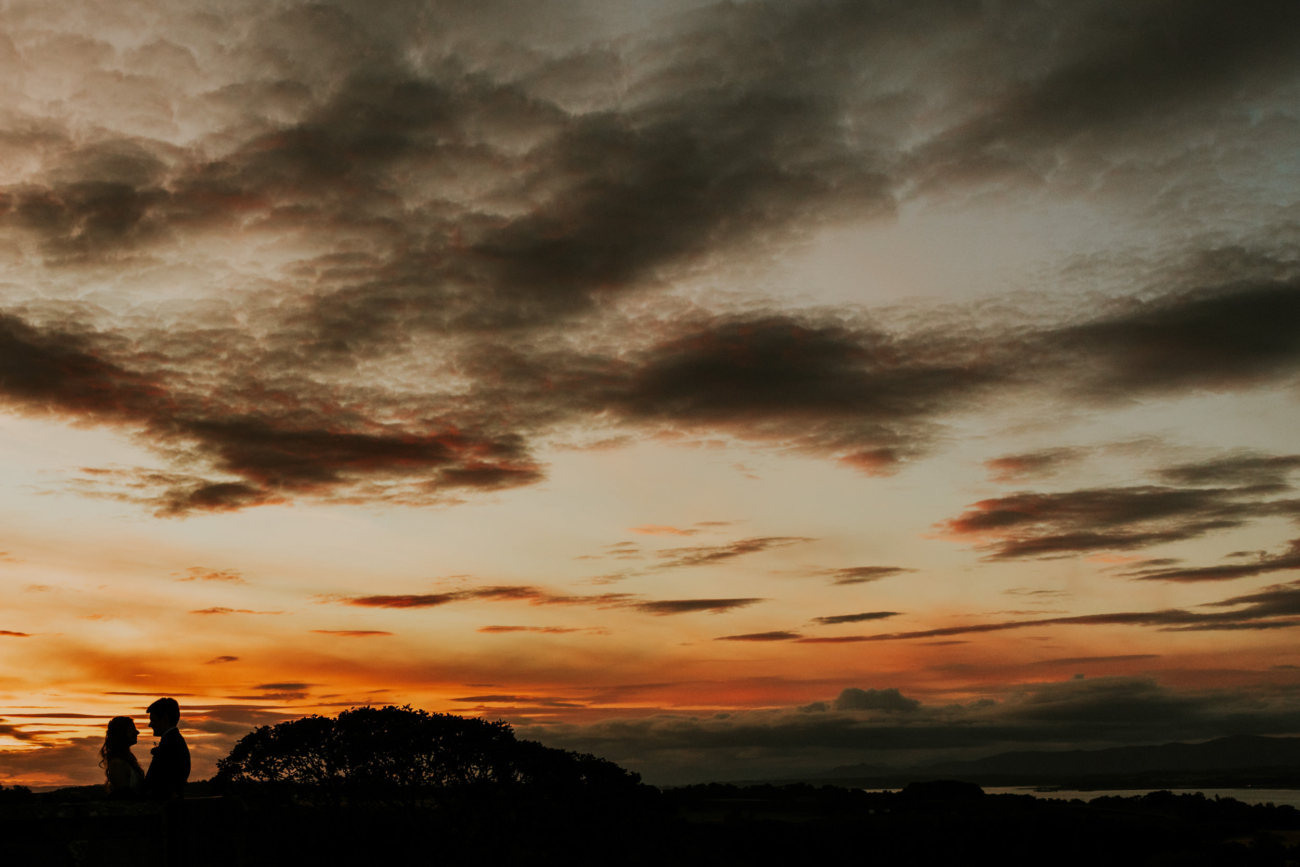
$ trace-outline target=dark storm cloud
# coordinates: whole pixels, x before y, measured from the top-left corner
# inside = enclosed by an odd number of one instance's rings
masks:
[[[31,634],[16,631],[4,630],[0,630],[0,637],[31,637]]]
[[[1244,11],[1209,0],[1182,3],[1088,3],[1042,12],[1056,21],[1047,69],[1018,88],[991,96],[989,107],[922,150],[933,182],[1025,170],[1046,172],[1057,149],[1090,145],[1125,134],[1140,136],[1151,126],[1162,128],[1169,118],[1235,99],[1245,90],[1255,92],[1278,85],[1278,75],[1294,71],[1300,40],[1300,12],[1286,0],[1269,0]],[[1043,25],[1022,5],[1002,12],[1007,36],[1020,27],[1030,30]],[[1011,45],[1005,45],[1007,53],[1020,53]]]
[[[650,350],[632,374],[626,395],[617,398],[628,418],[641,423],[664,422],[731,432],[739,436],[834,456],[846,464],[868,472],[888,472],[931,447],[935,417],[964,404],[997,379],[999,373],[974,351],[977,345],[952,338],[932,343],[924,337],[912,339],[872,329],[776,315],[764,318],[718,320]]]
[[[156,376],[134,373],[101,358],[90,347],[88,337],[72,333],[38,330],[16,316],[0,314],[0,392],[10,404],[35,412],[51,409],[108,421],[129,422],[145,420],[165,398],[164,388]]]
[[[528,435],[555,423],[613,410],[624,424],[652,429],[667,425],[729,433],[751,441],[827,456],[866,472],[888,472],[934,448],[942,417],[985,396],[1012,395],[1037,383],[1108,400],[1161,388],[1174,390],[1289,376],[1300,370],[1300,319],[1275,305],[1248,305],[1235,318],[1221,310],[1186,312],[1211,300],[1241,301],[1232,294],[1168,298],[1156,312],[1113,317],[988,348],[988,335],[906,335],[788,315],[689,324],[686,333],[643,351],[639,362],[561,355],[518,359],[517,367],[470,368],[478,383],[454,413],[415,426],[368,419],[391,412],[381,399],[359,393],[351,406],[331,405],[314,385],[291,399],[295,408],[213,402],[177,371],[163,372],[146,356],[123,355],[114,341],[69,330],[37,329],[12,316],[0,319],[0,397],[21,409],[114,425],[136,433],[168,454],[196,458],[226,480],[171,473],[88,470],[84,485],[119,486],[125,498],[152,503],[164,516],[238,508],[305,497],[424,503],[465,490],[492,490],[537,482],[543,470],[530,456]],[[1174,540],[1269,513],[1267,504],[1242,502],[1296,467],[1295,457],[1233,456],[1222,462],[1167,469],[1161,478],[1184,485],[1196,479],[1239,485],[1214,504],[1221,488],[1192,491],[1152,487],[984,501],[1000,513],[1021,508],[1059,514],[1092,510],[1104,526],[1006,541],[998,557],[1111,547],[1137,547]],[[993,459],[989,467],[1002,474],[1045,471],[1076,455],[1073,449]],[[700,564],[755,551],[760,539],[700,551]],[[884,577],[887,566],[837,574],[837,584]],[[949,525],[958,534],[986,524],[990,516],[968,513]],[[1181,528],[1155,525],[1182,515],[1192,519]],[[1150,509],[1145,528],[1124,514]],[[1211,324],[1242,335],[1221,340]],[[1053,344],[1046,363],[1037,345]],[[249,394],[261,388],[251,381],[239,384]],[[1111,508],[1118,525],[1101,515]]]
[[[818,617],[814,618],[812,622],[822,625],[831,625],[871,621],[898,616],[899,612],[879,611],[881,612],[867,612],[855,614]]]
[[[284,499],[287,495],[340,492],[392,478],[416,477],[430,493],[445,489],[469,488],[492,489],[530,483],[541,476],[516,434],[485,438],[448,426],[438,432],[397,429],[364,419],[362,415],[306,406],[309,395],[294,397],[295,411],[281,415],[244,412],[176,387],[176,376],[158,372],[137,373],[101,357],[112,352],[96,346],[92,336],[36,329],[16,317],[0,315],[0,399],[31,413],[55,412],[83,420],[124,426],[166,447],[189,446],[216,471],[236,476],[242,481],[187,480],[180,476],[159,476],[170,487],[153,499],[162,515],[233,509]]]
[[[1300,370],[1300,280],[1257,280],[1173,292],[1150,301],[1130,301],[1128,310],[1043,334],[1047,355],[1072,368],[1080,389],[1105,400],[1124,399],[1138,395],[1191,389],[1226,390],[1294,377]]]
[[[598,297],[653,283],[669,272],[762,237],[766,242],[805,234],[817,224],[891,210],[887,157],[864,136],[844,134],[844,112],[858,100],[851,76],[863,66],[858,54],[878,23],[847,4],[799,4],[786,10],[760,3],[751,9],[708,11],[672,37],[639,42],[619,53],[600,45],[563,58],[525,57],[509,72],[495,70],[500,42],[481,55],[470,39],[442,63],[417,60],[428,51],[417,35],[439,27],[414,5],[388,13],[408,26],[376,26],[372,12],[327,5],[264,12],[247,24],[251,41],[227,46],[227,55],[250,66],[243,117],[228,134],[248,137],[221,158],[172,167],[144,148],[127,171],[101,169],[75,183],[37,185],[16,195],[11,209],[15,223],[44,237],[48,248],[96,255],[189,233],[250,224],[262,230],[286,226],[368,241],[368,268],[352,274],[327,257],[306,264],[303,274],[323,290],[298,320],[320,350],[338,350],[409,328],[527,327],[586,312]],[[555,90],[554,60],[588,67],[619,82],[594,110],[572,111]],[[299,106],[277,125],[257,108],[270,87]]]
[[[323,634],[344,637],[371,637],[390,636],[394,633],[380,630],[310,630],[315,634]]]
[[[222,664],[234,662],[239,660],[239,656],[221,655],[213,658],[205,663],[209,665],[216,664]]]
[[[981,328],[964,321],[925,331],[887,330],[871,321],[776,314],[721,318],[688,326],[684,333],[641,351],[629,368],[604,367],[600,387],[629,425],[666,425],[713,432],[831,457],[868,473],[891,472],[934,449],[944,416],[999,399],[1046,389],[1057,399],[1113,404],[1149,394],[1244,388],[1294,380],[1300,373],[1300,286],[1294,278],[1221,283],[1182,289],[1180,274],[1166,293],[1141,301],[1115,302],[1078,324],[1023,329],[989,320]],[[1046,476],[1087,456],[1088,449],[1059,448],[992,459],[986,464],[998,481]],[[1169,480],[1186,485],[1194,477],[1234,484],[1245,473],[1284,475],[1292,465],[1287,457],[1252,465],[1250,457],[1238,457],[1218,469],[1171,469]]]

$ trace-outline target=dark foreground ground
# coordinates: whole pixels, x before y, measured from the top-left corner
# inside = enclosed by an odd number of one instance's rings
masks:
[[[67,790],[35,796],[0,790],[0,864],[159,866],[179,858],[192,865],[378,864],[442,864],[460,861],[531,864],[705,865],[816,861],[922,865],[1300,865],[1300,811],[1288,806],[1253,805],[1168,792],[1080,801],[1045,800],[1026,795],[987,795],[968,782],[917,783],[898,793],[863,792],[839,787],[706,785],[660,791],[646,785],[617,798],[557,798],[538,793],[468,792],[438,800],[348,802],[346,797],[309,804],[299,795],[253,791],[187,800],[179,813],[161,805],[93,800],[93,790]]]

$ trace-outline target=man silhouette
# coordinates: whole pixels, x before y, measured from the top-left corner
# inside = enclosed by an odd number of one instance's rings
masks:
[[[183,790],[191,769],[190,755],[186,744],[178,729],[180,711],[178,703],[172,698],[160,698],[148,707],[149,723],[153,732],[159,739],[157,746],[152,749],[152,758],[144,779],[144,791],[149,797],[167,800],[177,800],[183,798]]]

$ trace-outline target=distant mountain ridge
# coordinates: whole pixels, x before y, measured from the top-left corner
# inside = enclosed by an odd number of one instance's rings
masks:
[[[817,775],[818,779],[858,779],[912,774],[957,776],[966,778],[987,774],[1028,776],[1045,775],[1076,777],[1080,776],[1127,774],[1157,771],[1222,771],[1255,768],[1300,766],[1300,737],[1269,737],[1237,734],[1199,744],[1171,743],[1160,745],[1120,747],[1097,750],[1076,750],[1060,752],[1034,751],[1009,752],[975,760],[945,762],[906,769],[890,769],[864,764],[838,767]]]

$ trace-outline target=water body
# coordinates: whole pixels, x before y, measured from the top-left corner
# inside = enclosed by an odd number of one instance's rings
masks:
[[[1246,804],[1260,804],[1289,805],[1300,809],[1300,790],[1291,789],[1244,788],[1190,788],[1186,789],[1167,789],[1177,794],[1189,794],[1200,792],[1208,798],[1233,798]],[[1148,794],[1143,790],[1097,790],[1083,791],[1066,789],[1046,791],[1038,791],[1031,787],[987,787],[983,790],[989,794],[1030,794],[1037,798],[1071,800],[1076,798],[1086,802],[1095,798],[1107,796],[1130,797]]]

